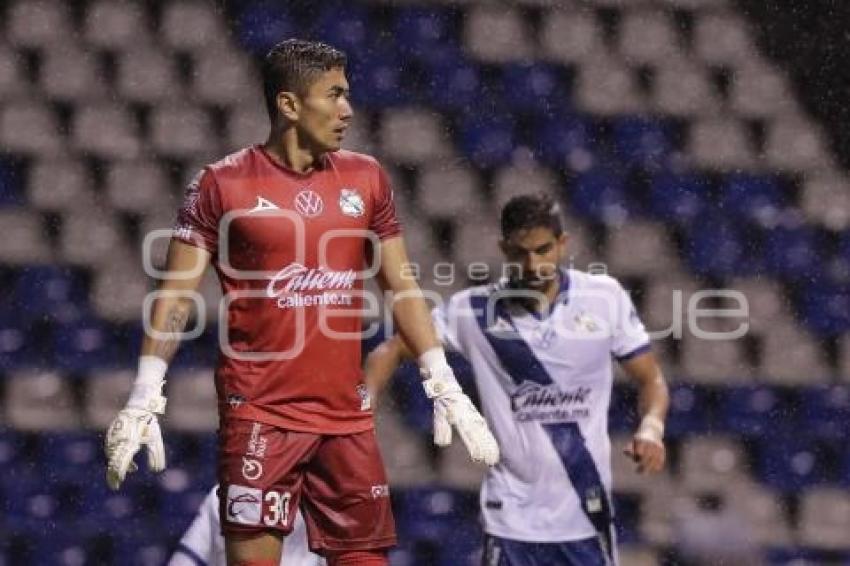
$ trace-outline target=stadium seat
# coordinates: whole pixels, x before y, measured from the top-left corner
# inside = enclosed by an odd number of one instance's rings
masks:
[[[814,286],[806,293],[801,302],[801,321],[813,332],[821,337],[838,336],[850,329],[850,289],[845,285],[837,285],[823,284]],[[811,275],[817,276],[817,272]]]
[[[232,152],[247,146],[263,142],[268,136],[270,126],[268,115],[264,107],[244,105],[232,109],[227,115],[225,129],[225,151]],[[346,142],[352,133],[351,128],[346,134]]]
[[[479,489],[486,472],[486,468],[471,461],[469,454],[462,442],[453,442],[450,446],[441,450],[439,456],[439,463],[437,471],[439,484],[451,489],[458,489],[475,491]]]
[[[396,522],[400,538],[423,539],[438,542],[447,540],[458,528],[462,528],[465,522],[478,515],[478,494],[474,492],[466,492],[430,487],[412,488],[396,491],[393,498]]]
[[[453,256],[457,263],[457,268],[468,275],[470,273],[466,268],[472,264],[486,264],[490,269],[491,276],[490,281],[498,280],[504,258],[498,246],[500,238],[500,228],[495,216],[490,213],[482,214],[478,212],[464,217],[463,221],[457,224],[452,248]],[[477,283],[487,282],[487,277]],[[480,270],[481,266],[477,266],[473,270]],[[463,278],[465,284],[466,274]]]
[[[467,158],[476,166],[482,168],[491,168],[510,161],[516,145],[516,134],[515,125],[511,119],[507,118],[488,117],[480,114],[475,114],[463,120],[459,128],[458,145]]]
[[[604,116],[612,116],[624,114],[638,114],[645,108],[646,102],[638,87],[635,73],[621,62],[607,55],[602,55],[583,61],[578,71],[573,96],[575,107],[589,113]]]
[[[160,34],[166,46],[178,51],[200,51],[223,44],[227,45],[228,37],[223,11],[213,5],[206,2],[194,0],[179,0],[167,3],[164,7],[160,22]]]
[[[756,56],[754,44],[747,29],[743,16],[730,12],[707,12],[697,13],[694,24],[693,37],[693,51],[699,60],[708,65],[733,67],[751,60]]]
[[[723,491],[726,486],[746,481],[749,476],[749,466],[744,452],[739,444],[730,437],[720,436],[708,436],[689,439],[681,445],[679,465],[683,486],[692,492],[705,491]]]
[[[52,431],[72,429],[79,426],[79,417],[68,381],[56,371],[19,371],[8,377],[3,412],[8,423],[19,430],[38,431]]]
[[[744,64],[735,69],[730,89],[729,99],[731,110],[739,116],[753,118],[769,118],[797,112],[793,94],[784,75],[780,71],[765,64]]]
[[[727,118],[703,118],[698,120],[691,126],[687,152],[692,159],[696,167],[704,169],[714,169],[724,171],[739,170],[748,170],[753,168],[755,160],[754,150],[742,123],[736,120]]]
[[[67,6],[60,2],[53,0],[19,0],[8,8],[5,30],[7,39],[12,46],[35,49],[50,46],[67,41],[68,37],[73,37],[72,24]]]
[[[90,204],[94,199],[91,189],[94,183],[91,173],[83,161],[69,156],[39,159],[31,165],[27,181],[27,200],[35,209],[44,211],[59,212],[83,204]]]
[[[613,138],[615,155],[628,165],[637,165],[652,170],[665,168],[674,149],[671,137],[670,124],[658,119],[627,117],[614,120],[613,128]]]
[[[129,396],[133,379],[135,375],[135,368],[131,369],[96,371],[88,376],[84,383],[85,388],[84,401],[84,422],[87,427],[94,430],[105,430],[109,425],[119,410],[123,408]],[[128,359],[127,364],[133,363]]]
[[[557,66],[538,63],[514,63],[505,65],[501,69],[499,87],[504,99],[515,111],[549,118],[562,115],[570,108],[569,92],[563,72]]]
[[[765,162],[769,167],[782,171],[793,172],[816,172],[822,170],[834,170],[836,166],[827,148],[828,142],[820,128],[807,119],[801,116],[792,115],[774,118],[767,126],[764,153]]]
[[[470,62],[456,59],[457,60],[441,61],[429,67],[426,71],[427,98],[428,102],[441,111],[453,111],[462,112],[477,105],[481,96],[482,82],[481,74],[478,67]]]
[[[63,44],[54,46],[44,51],[42,65],[40,69],[40,87],[50,101],[70,103],[76,103],[104,95],[104,83],[100,78],[102,74],[98,60],[94,54],[86,52],[79,48]]]
[[[381,453],[387,456],[384,461],[389,482],[395,488],[401,488],[431,483],[436,479],[436,475],[429,461],[427,450],[430,444],[431,440],[415,433],[411,428],[405,425],[397,411],[390,406],[395,404],[390,399],[386,398],[379,403],[375,416],[377,436]]]
[[[659,9],[634,9],[626,12],[620,23],[619,34],[619,53],[628,64],[649,65],[662,62],[675,56],[680,50],[677,34],[669,13]]]
[[[709,197],[712,187],[710,179],[696,174],[675,174],[661,173],[652,178],[650,188],[649,208],[652,214],[662,220],[682,225],[688,225],[707,211]]]
[[[110,326],[94,318],[86,317],[68,324],[58,326],[54,331],[53,343],[55,363],[64,370],[76,372],[109,367],[123,362],[119,356],[120,352],[116,351],[113,330]]]
[[[128,108],[118,103],[104,102],[102,103],[87,103],[77,107],[73,117],[71,131],[71,146],[79,151],[106,159],[134,159],[140,152],[142,148],[138,127],[135,117],[131,114]]]
[[[170,179],[161,165],[152,161],[118,161],[111,164],[106,175],[106,196],[111,206],[118,210],[139,214],[143,214],[147,211],[160,206],[171,204],[176,211],[177,204],[172,197],[170,189]]]
[[[455,165],[449,165],[441,163],[435,163],[422,168],[415,189],[417,206],[428,216],[453,217],[470,212],[468,208],[470,203],[474,203],[480,201],[479,180],[472,168]]]
[[[126,245],[121,226],[108,210],[100,208],[85,210],[71,210],[64,214],[59,244],[59,252],[63,261],[74,265],[87,266],[95,266],[106,265],[113,260],[126,253]]]
[[[153,149],[160,155],[178,159],[210,158],[217,153],[216,143],[217,138],[214,134],[210,116],[202,109],[195,105],[171,104],[156,107],[150,119],[150,142]]]
[[[0,209],[0,223],[3,227],[3,237],[0,241],[0,262],[13,265],[18,265],[34,263],[48,263],[52,257],[52,252],[43,231],[42,219],[36,214],[26,209]]]
[[[670,388],[670,406],[666,426],[666,434],[673,438],[705,433],[713,428],[715,422],[712,409],[709,403],[709,397],[706,389],[692,385],[678,384]]]
[[[59,129],[59,121],[54,111],[36,96],[31,96],[5,103],[0,111],[0,143],[6,152],[11,152],[34,156],[44,157],[54,155],[62,148],[61,138],[55,134]]]
[[[629,218],[631,204],[628,202],[624,178],[608,168],[600,167],[581,174],[575,180],[574,184],[567,192],[567,200],[574,211],[592,221],[616,225],[624,222]]]
[[[0,45],[0,99],[4,102],[18,98],[31,87],[26,78],[19,58],[17,52],[5,45]]]
[[[39,455],[39,462],[46,470],[50,470],[51,480],[66,481],[72,483],[78,482],[84,484],[91,481],[92,471],[96,469],[99,471],[102,465],[102,438],[100,434],[76,431],[45,436],[41,439]]]
[[[635,566],[653,566],[657,565],[659,561],[657,553],[649,545],[632,544],[621,546],[618,552],[619,558],[624,565]]]
[[[799,227],[788,227],[780,226],[765,232],[763,254],[765,266],[770,274],[789,281],[818,281],[824,267],[818,252],[821,248],[818,244],[818,234],[809,226],[804,225]]]
[[[770,432],[777,434],[782,430],[787,430],[792,425],[787,420],[778,418],[786,409],[783,399],[776,390],[767,386],[755,385],[724,388],[721,392],[718,409],[719,415],[719,423],[724,431],[746,437],[760,436]]]
[[[593,163],[594,141],[594,134],[592,126],[587,119],[580,116],[571,116],[552,119],[539,119],[535,124],[536,139],[534,147],[535,155],[540,157],[545,163],[560,170],[569,164],[574,170],[584,171]]]
[[[686,330],[688,302],[693,294],[698,290],[697,284],[691,275],[673,270],[664,275],[652,278],[648,283],[640,310],[641,317],[648,330],[655,332],[666,331],[666,335],[659,337],[665,339],[671,336],[677,339],[681,338]]]
[[[746,298],[749,316],[748,321],[750,331],[761,336],[772,327],[788,324],[793,324],[793,318],[788,308],[788,300],[782,288],[777,281],[756,275],[752,277],[745,278],[741,277],[732,279],[725,287],[730,290],[742,293]],[[730,305],[734,308],[739,305]]]
[[[175,59],[164,52],[155,45],[143,44],[127,48],[118,55],[115,86],[117,91],[123,99],[129,102],[151,105],[180,97],[185,92],[179,76]]]
[[[493,211],[499,211],[512,197],[528,194],[544,194],[555,198],[558,194],[557,182],[550,168],[541,166],[531,159],[520,159],[504,166],[495,171],[492,184],[492,195]]]
[[[346,52],[350,63],[360,63],[370,59],[378,53],[374,51],[376,36],[369,31],[373,29],[367,9],[363,5],[348,4],[344,7],[329,5],[317,14],[313,23],[316,31],[316,38],[323,40]]]
[[[850,427],[850,386],[844,385],[823,385],[812,387],[802,388],[799,393],[801,427],[819,438],[839,441]]]
[[[775,225],[778,217],[785,204],[785,191],[780,179],[772,176],[744,174],[729,174],[720,185],[719,206],[725,214],[729,214],[737,216],[755,223],[768,226]]]
[[[229,46],[215,49],[204,49],[197,52],[194,57],[194,71],[192,75],[191,90],[200,102],[222,107],[231,106],[263,106],[263,98],[259,85],[259,79],[254,72],[253,62],[237,50]]]
[[[13,297],[17,304],[16,314],[22,319],[36,321],[47,317],[59,322],[72,321],[85,310],[87,299],[87,291],[83,273],[71,267],[58,265],[29,265],[20,271],[14,285]]]
[[[603,40],[603,34],[590,11],[575,10],[555,7],[547,12],[542,19],[542,29],[540,33],[541,56],[547,59],[564,64],[576,64],[594,58],[606,50]]]
[[[0,312],[0,370],[18,369],[35,367],[45,362],[49,357],[45,355],[49,350],[45,344],[46,340],[39,334],[34,333],[31,324],[25,323],[17,312],[12,312],[9,308]]]
[[[791,545],[794,540],[787,505],[780,494],[751,481],[743,481],[726,485],[724,499],[729,507],[743,519],[743,527],[749,531],[752,543],[766,547]]]
[[[4,158],[0,157],[0,207],[13,206],[18,206],[24,204],[23,177],[23,167],[19,160],[12,158]]]
[[[532,54],[533,46],[528,28],[520,12],[507,6],[485,5],[478,5],[470,8],[466,15],[463,33],[463,40],[466,51],[478,60],[488,63],[501,63],[526,59]]]
[[[751,376],[752,370],[745,358],[741,341],[737,339],[713,339],[697,336],[688,331],[684,336],[681,348],[681,370],[683,379],[704,384],[724,385],[729,384],[746,383]],[[708,332],[725,332],[734,333],[740,322],[715,328],[706,322],[699,322],[700,330]]]
[[[86,42],[98,48],[108,50],[122,50],[139,43],[140,38],[149,32],[147,16],[143,6],[131,3],[117,3],[106,0],[99,0],[88,5],[83,26],[83,36]]]
[[[90,297],[95,311],[98,316],[105,319],[115,321],[132,321],[139,320],[141,316],[141,310],[145,297],[151,289],[150,281],[142,269],[140,263],[135,257],[131,258],[126,255],[124,259],[115,258],[113,262],[99,270],[96,275]]]
[[[257,56],[264,56],[281,38],[292,37],[296,29],[296,25],[285,11],[278,5],[272,2],[262,1],[240,3],[237,19],[236,31],[240,44],[248,51]]]
[[[807,175],[803,180],[802,191],[800,197],[800,209],[808,220],[831,230],[840,231],[850,227],[850,186],[845,175],[839,173]]]
[[[395,38],[399,38],[395,43],[397,49],[407,57],[429,64],[438,63],[460,53],[459,48],[456,44],[456,31],[457,23],[451,11],[433,6],[424,7],[418,6],[404,6],[396,9],[393,19],[393,30]]]
[[[761,482],[781,492],[794,493],[813,486],[830,481],[829,457],[823,450],[814,437],[798,434],[792,437],[780,436],[775,426],[766,437],[762,438],[758,448],[757,473]]]
[[[816,337],[789,320],[775,325],[763,335],[761,351],[761,362],[755,374],[765,383],[786,386],[815,386],[826,383],[831,379],[833,372],[827,360],[823,346]]]
[[[707,116],[718,112],[720,105],[720,101],[709,80],[707,73],[698,65],[687,59],[674,58],[668,61],[660,62],[655,69],[655,74],[652,84],[652,93],[650,105],[653,111],[678,117],[692,117]]]
[[[451,147],[440,117],[420,106],[386,110],[381,117],[379,134],[381,154],[395,162],[415,165],[430,162],[435,162],[447,156]]]
[[[847,526],[850,522],[850,495],[844,490],[834,488],[816,487],[808,490],[801,496],[800,524],[799,535],[801,544],[810,548],[838,550],[844,550],[848,549]]]
[[[165,423],[170,428],[181,431],[198,432],[215,431],[218,426],[217,398],[213,376],[213,372],[208,370],[174,372],[170,377],[168,391],[169,401]]]
[[[664,228],[660,223],[638,221],[627,223],[619,227],[612,227],[608,233],[604,258],[611,271],[621,277],[640,276],[645,276],[655,273],[669,273],[671,267],[678,262],[675,252],[671,247],[669,237]]]
[[[753,260],[759,258],[745,253],[743,232],[738,228],[739,223],[734,223],[725,216],[703,215],[689,227],[688,239],[685,243],[685,251],[690,267],[696,274],[720,277],[725,277],[752,272],[757,272],[757,266]]]

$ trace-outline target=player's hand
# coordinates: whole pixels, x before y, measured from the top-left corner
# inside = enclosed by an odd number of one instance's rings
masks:
[[[148,466],[154,472],[161,472],[166,466],[164,446],[160,427],[155,413],[148,410],[136,408],[126,408],[120,411],[107,430],[105,441],[105,451],[108,462],[107,467],[107,483],[111,489],[118,490],[128,472],[136,471],[138,467],[132,460],[142,446],[146,446]]]
[[[422,370],[426,395],[434,402],[434,443],[439,446],[449,446],[452,440],[452,425],[456,428],[473,461],[482,462],[493,467],[499,460],[499,450],[498,445],[486,422],[467,396],[462,391],[456,380],[450,367],[446,366],[431,370]]]
[[[637,463],[637,472],[642,473],[657,473],[664,469],[666,458],[666,449],[663,442],[663,423],[656,417],[649,416],[644,418],[638,430],[624,450],[625,454]]]

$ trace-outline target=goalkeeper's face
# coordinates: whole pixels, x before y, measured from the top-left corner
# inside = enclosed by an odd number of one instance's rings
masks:
[[[514,286],[544,292],[558,285],[558,267],[566,256],[568,236],[564,234],[557,236],[550,227],[535,227],[515,231],[507,239],[500,241],[500,246],[510,267],[511,279]]]

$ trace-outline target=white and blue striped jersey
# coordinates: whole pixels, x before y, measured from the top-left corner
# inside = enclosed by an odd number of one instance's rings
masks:
[[[636,312],[632,301],[615,278],[564,269],[559,297],[546,316],[529,310],[518,301],[507,298],[512,293],[505,282],[460,291],[431,313],[445,347],[463,354],[472,366],[484,415],[502,450],[500,463],[489,470],[480,492],[485,531],[491,535],[519,541],[540,542],[574,541],[596,536],[603,530],[610,532],[611,504],[610,440],[606,429],[613,379],[613,359],[628,359],[649,350],[649,337]]]

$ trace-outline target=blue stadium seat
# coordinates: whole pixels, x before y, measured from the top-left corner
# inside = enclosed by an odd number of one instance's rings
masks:
[[[102,435],[93,433],[81,432],[57,433],[42,437],[40,451],[40,464],[54,476],[59,479],[85,481],[91,479],[93,472],[100,475],[103,469],[102,446]]]
[[[850,287],[825,284],[816,284],[807,287],[805,293],[801,299],[801,320],[812,332],[824,337],[838,336],[850,329]]]
[[[22,188],[23,180],[23,169],[21,163],[17,160],[10,157],[0,157],[0,207],[9,206],[18,206],[24,204],[25,200]]]
[[[759,256],[745,250],[745,239],[741,231],[735,223],[725,217],[712,215],[702,216],[691,225],[685,247],[687,259],[691,269],[699,275],[721,277],[721,278],[748,273],[756,268],[753,265],[753,258]]]
[[[624,221],[630,214],[630,204],[627,197],[625,178],[607,168],[601,167],[581,174],[577,177],[571,190],[568,194],[568,200],[572,208],[581,215],[594,221],[607,223]]]
[[[116,340],[111,325],[94,318],[88,317],[68,324],[59,326],[55,329],[53,342],[56,364],[64,370],[79,371],[108,368],[128,361],[121,359],[120,352],[116,347]]]
[[[474,520],[478,513],[478,493],[437,488],[424,487],[393,491],[393,502],[397,527],[400,539],[427,540],[438,542],[448,540],[457,529],[461,528],[470,520]]]
[[[636,393],[633,387],[615,384],[612,393],[608,417],[609,431],[613,433],[630,433],[634,431],[637,421]]]
[[[761,385],[729,387],[723,390],[720,397],[719,414],[721,426],[729,433],[747,436],[759,436],[779,430],[789,430],[793,427],[793,423],[789,421],[788,415],[793,414],[786,405],[785,401],[776,389]]]
[[[428,64],[433,64],[448,60],[452,56],[463,56],[455,40],[457,23],[452,12],[436,7],[423,8],[418,6],[400,8],[396,10],[393,22],[394,35],[397,49],[407,57]]]
[[[709,394],[705,389],[689,385],[675,385],[670,387],[670,406],[666,423],[666,434],[674,438],[698,434],[703,434],[709,431],[713,425],[713,417],[709,400]]]
[[[483,563],[482,559],[483,545],[483,532],[478,521],[471,518],[459,525],[452,531],[451,535],[442,541],[437,547],[437,566],[477,566]]]
[[[709,179],[695,174],[659,174],[652,178],[650,190],[649,209],[654,216],[665,221],[686,225],[706,212],[709,193],[711,189],[711,183]]]
[[[811,282],[819,280],[823,274],[825,263],[819,250],[823,249],[815,232],[811,227],[802,226],[793,228],[781,227],[766,231],[764,237],[764,250],[765,266],[770,274],[790,281],[801,282]]]
[[[613,121],[613,142],[616,155],[630,166],[635,165],[648,169],[656,170],[666,166],[670,154],[674,148],[670,138],[669,126],[662,121],[657,119],[637,117],[624,117]]]
[[[769,224],[774,221],[785,204],[784,190],[779,179],[774,176],[738,173],[729,175],[720,186],[719,204],[724,213],[731,214],[761,224]]]
[[[829,458],[815,438],[799,432],[795,436],[776,434],[771,429],[770,434],[762,438],[759,443],[757,473],[761,482],[781,492],[795,493],[808,487],[830,480],[831,476],[828,464]],[[767,426],[773,429],[773,423],[768,422]]]
[[[541,63],[516,63],[504,66],[501,71],[500,82],[500,90],[506,102],[517,111],[533,113],[539,116],[550,118],[566,114],[570,107],[569,93],[565,85],[565,81],[560,69],[554,66]]]
[[[464,154],[476,165],[483,168],[490,168],[509,162],[516,144],[515,131],[515,125],[510,119],[476,114],[464,120],[460,127],[459,144]]]
[[[269,49],[284,38],[293,37],[296,26],[279,3],[263,0],[244,4],[240,7],[237,19],[236,30],[240,44],[255,55],[265,55]]]
[[[481,73],[478,67],[460,58],[441,62],[429,66],[426,71],[427,96],[428,103],[437,109],[446,112],[460,112],[474,107],[481,95],[482,85]]]
[[[418,367],[413,362],[405,362],[396,371],[391,383],[391,389],[393,397],[402,414],[405,423],[417,431],[424,434],[431,434],[433,426],[433,406],[431,401],[426,397],[422,388]]]
[[[375,41],[379,34],[372,28],[368,10],[353,3],[329,3],[325,9],[317,16],[313,23],[316,37],[313,39],[320,39],[346,52],[349,57],[351,63],[362,63],[381,52],[381,50],[376,48]],[[352,71],[351,76],[356,76]]]
[[[843,453],[840,457],[840,461],[838,462],[837,479],[839,484],[844,487],[850,489],[850,446],[845,444]]]
[[[47,337],[41,332],[34,332],[33,325],[24,321],[16,312],[6,309],[0,309],[0,370],[10,370],[42,366],[50,360],[45,343]]]
[[[815,387],[802,388],[798,393],[798,405],[800,409],[801,429],[822,439],[840,440],[846,438],[847,433],[850,429],[850,386],[845,385],[835,386],[824,385]]]
[[[534,130],[536,134],[534,147],[536,155],[540,157],[545,163],[557,168],[564,168],[567,158],[577,152],[582,152],[592,156],[594,151],[592,137],[592,127],[588,120],[579,116],[563,116],[555,119],[546,118],[538,120],[535,124]]]
[[[55,320],[66,322],[76,320],[88,307],[88,294],[83,275],[79,270],[68,266],[52,265],[32,265],[22,269],[14,285],[13,297],[19,314],[31,320],[48,316]]]
[[[383,53],[374,55],[356,62],[352,63],[348,77],[352,91],[352,97],[356,108],[363,108],[379,110],[407,103],[411,100],[410,89],[406,87],[409,82],[406,73],[407,67],[400,59],[389,53]]]
[[[165,563],[171,552],[174,541],[158,517],[153,516],[150,520],[136,519],[122,522],[120,532],[113,534],[113,557],[117,558],[122,565],[133,566],[159,566]]]

